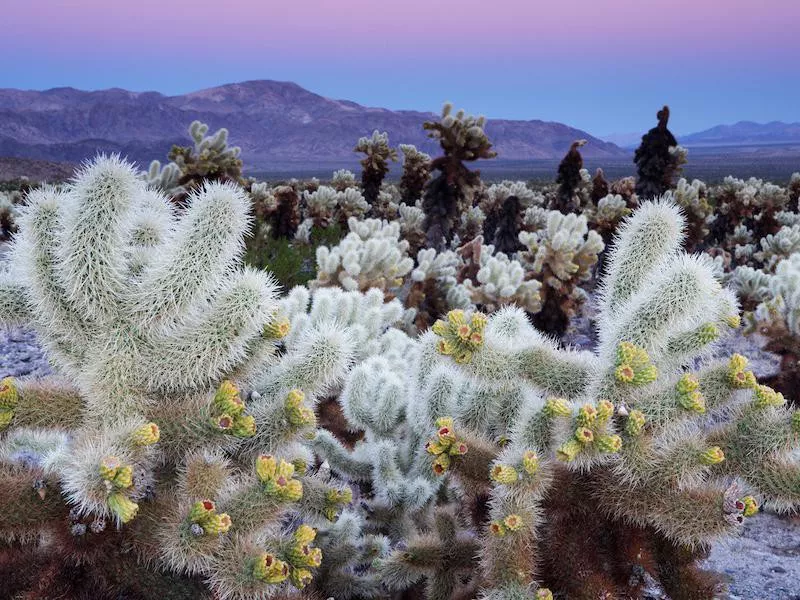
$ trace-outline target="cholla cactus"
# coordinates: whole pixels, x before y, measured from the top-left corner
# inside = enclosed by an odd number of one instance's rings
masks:
[[[386,132],[381,133],[376,129],[370,137],[364,137],[360,138],[354,150],[366,154],[365,158],[360,161],[362,168],[362,190],[368,204],[372,205],[377,201],[382,182],[389,170],[388,161],[397,161],[397,151],[389,146],[388,136]]]
[[[466,308],[472,305],[470,301],[466,305],[460,300],[463,296],[453,292],[457,285],[456,275],[462,264],[459,256],[453,251],[446,251],[438,253],[433,249],[423,249],[418,252],[416,261],[417,265],[411,273],[411,284],[405,302],[405,306],[415,310],[415,324],[418,330],[423,330],[430,326],[435,320],[452,308]]]
[[[590,212],[588,218],[592,226],[601,236],[605,244],[609,243],[622,220],[632,212],[620,194],[610,194],[598,200],[595,209]]]
[[[332,468],[370,482],[368,502],[387,496],[395,502],[409,498],[430,504],[461,504],[460,512],[480,528],[476,552],[473,536],[459,536],[460,522],[435,527],[429,509],[417,509],[420,530],[378,565],[387,586],[398,589],[426,578],[429,598],[445,597],[446,564],[464,574],[457,579],[481,590],[482,598],[552,597],[548,590],[535,591],[536,581],[567,597],[636,597],[645,584],[629,575],[636,570],[649,571],[673,598],[711,597],[717,588],[692,569],[692,551],[733,532],[762,503],[785,510],[798,505],[797,416],[786,410],[781,395],[757,383],[743,356],[693,366],[738,319],[736,301],[716,280],[709,260],[680,252],[684,222],[679,210],[669,203],[646,203],[622,226],[602,288],[598,353],[562,351],[532,328],[521,309],[511,306],[490,316],[453,311],[418,340],[411,372],[386,375],[387,368],[352,371],[345,388],[371,400],[354,418],[356,426],[369,429],[365,441],[349,454],[331,448]],[[636,540],[635,555],[607,542],[609,535]],[[392,432],[393,444],[371,448],[382,431]],[[380,416],[406,414],[406,426]],[[372,479],[389,473],[394,478],[383,487]],[[378,456],[390,462],[383,468],[368,467]],[[715,428],[703,428],[705,415],[714,415]]]
[[[609,195],[610,191],[610,185],[606,178],[602,169],[598,168],[595,173],[594,177],[592,179],[592,186],[590,198],[592,203],[596,205],[602,199]]]
[[[752,312],[746,315],[749,333],[755,331],[767,337],[766,349],[781,356],[781,368],[779,374],[769,383],[785,394],[796,406],[800,404],[800,252],[796,252],[777,264],[774,275],[746,267],[737,267],[733,277],[739,294],[751,300],[751,305],[758,303]]]
[[[583,168],[583,160],[579,149],[588,142],[584,138],[572,143],[569,150],[559,165],[557,179],[558,189],[555,197],[548,208],[564,212],[576,212],[584,203],[578,192],[580,185],[588,183],[589,175]]]
[[[425,187],[430,177],[431,163],[431,157],[427,154],[418,150],[415,146],[401,143],[400,148],[404,155],[403,170],[400,181],[401,199],[405,204],[412,205],[422,198]]]
[[[152,160],[147,171],[141,174],[142,179],[148,187],[155,189],[169,196],[175,196],[187,193],[187,189],[180,185],[179,181],[181,177],[181,169],[176,163],[170,162],[162,166],[161,162],[157,160]]]
[[[348,188],[343,191],[338,192],[339,196],[337,202],[339,210],[339,222],[346,223],[351,217],[360,218],[364,216],[371,207],[363,195],[356,188]]]
[[[321,563],[311,527],[332,518],[343,507],[326,499],[340,485],[304,471],[311,454],[300,442],[314,431],[314,404],[349,368],[353,346],[342,327],[310,328],[285,354],[275,356],[275,346],[289,325],[278,313],[274,284],[268,274],[238,267],[251,206],[244,191],[230,184],[208,183],[192,194],[190,204],[179,220],[165,197],[145,188],[130,165],[115,157],[101,158],[84,168],[66,190],[42,189],[31,194],[12,251],[13,278],[3,276],[0,288],[3,321],[31,321],[63,379],[44,382],[4,380],[0,386],[0,420],[10,431],[0,442],[0,502],[6,507],[0,520],[2,569],[14,568],[14,578],[3,574],[1,587],[11,595],[48,590],[66,597],[198,597],[205,580],[219,598],[278,597],[306,584]],[[6,549],[13,540],[29,542],[31,550]]]
[[[403,278],[413,267],[413,260],[407,255],[408,242],[400,239],[400,224],[372,219],[359,221],[352,216],[348,221],[350,232],[337,246],[330,249],[326,246],[317,247],[317,278],[308,284],[312,287],[339,285],[347,290],[366,290],[374,286],[386,293],[402,284]]]
[[[487,312],[493,312],[505,306],[514,304],[531,313],[536,313],[542,309],[541,283],[533,279],[526,279],[526,271],[522,264],[502,253],[495,253],[493,245],[482,245],[477,260],[478,271],[475,276],[475,283],[468,278],[460,285],[466,292],[472,303],[480,307]]]
[[[424,246],[426,239],[426,233],[424,228],[425,214],[419,202],[414,205],[400,204],[398,208],[399,220],[402,238],[409,243],[409,247],[411,252],[417,251]]]
[[[451,115],[452,105],[448,103],[444,106],[440,122],[424,122],[424,128],[430,132],[429,136],[439,141],[444,155],[433,160],[430,169],[441,171],[439,175],[428,183],[422,205],[426,218],[424,228],[427,233],[427,246],[441,250],[453,239],[458,215],[473,205],[472,191],[480,181],[479,173],[470,171],[463,162],[491,158],[496,156],[484,131],[485,118],[468,116],[462,111]]]
[[[502,181],[502,183],[491,185],[486,191],[485,197],[478,204],[484,219],[482,230],[484,238],[488,243],[492,243],[500,251],[510,255],[520,249],[517,237],[524,220],[523,212],[526,208],[543,204],[544,198],[534,192],[523,182]],[[474,235],[470,236],[469,228],[462,226],[461,230],[465,232],[464,239],[471,239]]]
[[[739,232],[743,228],[749,232],[750,236],[756,239],[777,233],[781,226],[776,215],[788,204],[788,195],[786,190],[780,187],[755,178],[744,180],[726,176],[722,185],[713,187],[709,191],[710,199],[715,208],[716,217],[711,228],[711,241],[723,250],[734,254],[736,245],[742,245]],[[747,263],[747,255],[744,260],[738,261],[734,260],[734,265]]]
[[[676,188],[667,192],[669,199],[682,208],[687,221],[687,233],[684,244],[685,251],[692,252],[703,246],[709,234],[709,225],[714,219],[714,210],[707,200],[707,188],[703,182],[696,179],[690,183],[684,178],[680,178],[677,183]]]
[[[341,169],[333,172],[331,182],[331,186],[337,191],[345,191],[346,189],[353,188],[357,186],[354,173],[346,169]]]
[[[788,193],[790,208],[790,210],[796,211],[800,211],[800,172],[796,172],[791,175],[788,187]]]
[[[0,240],[9,238],[17,229],[17,221],[19,218],[19,206],[21,203],[21,194],[18,192],[4,192],[0,191]]]
[[[312,192],[305,191],[303,194],[307,210],[308,218],[312,219],[314,224],[319,227],[326,227],[334,218],[340,197],[338,192],[333,188],[326,186],[319,186]]]
[[[674,179],[679,172],[681,165],[686,162],[685,150],[679,147],[677,141],[668,128],[668,122],[670,114],[669,107],[665,106],[657,113],[658,125],[647,132],[642,138],[641,144],[636,150],[634,160],[637,166],[638,180],[636,184],[636,193],[640,198],[649,199],[661,196],[674,185]]]
[[[519,233],[519,240],[528,250],[520,255],[531,278],[540,281],[541,310],[534,318],[534,324],[540,329],[560,336],[566,332],[570,317],[574,316],[587,297],[585,291],[579,287],[580,283],[590,279],[592,270],[605,246],[601,236],[595,231],[589,231],[586,215],[565,214],[550,210],[545,228],[534,233],[524,232]]]
[[[177,198],[178,192],[183,192],[179,199],[185,199],[185,194],[199,187],[206,181],[242,183],[242,162],[239,157],[241,148],[228,146],[228,130],[224,128],[219,129],[212,135],[207,135],[209,126],[199,121],[193,121],[188,129],[195,146],[173,146],[168,157],[171,162],[175,164],[181,175],[175,180],[175,168],[167,166],[159,173],[157,165],[151,164],[150,174],[157,184],[162,184],[168,187],[164,191]],[[173,189],[173,184],[177,184]]]
[[[301,222],[300,197],[296,189],[288,185],[283,185],[270,188],[266,182],[259,183],[253,182],[250,187],[250,194],[253,204],[253,209],[256,219],[256,236],[260,227],[267,226],[269,235],[274,238],[283,238],[292,239],[295,235]]]

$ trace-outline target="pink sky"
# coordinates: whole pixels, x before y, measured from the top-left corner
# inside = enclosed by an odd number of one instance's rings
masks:
[[[523,97],[553,96],[545,111],[533,108],[527,118],[564,118],[556,108],[574,106],[576,94],[595,97],[578,111],[585,115],[596,107],[610,105],[623,90],[648,104],[661,98],[678,87],[708,85],[705,95],[733,93],[737,84],[751,105],[768,80],[779,86],[775,93],[797,95],[800,57],[800,0],[671,0],[580,0],[537,2],[533,0],[339,0],[221,0],[205,3],[198,0],[5,0],[3,34],[0,38],[0,55],[10,59],[10,67],[0,69],[0,87],[42,88],[63,85],[94,89],[114,86],[177,93],[238,80],[262,78],[292,80],[325,95],[348,98],[365,104],[436,110],[444,99],[471,101],[461,93],[476,85],[467,78],[480,78],[482,85],[474,112],[524,117]],[[787,97],[774,112],[775,98],[751,110],[740,110],[741,118],[764,118],[769,109],[784,120],[792,110]],[[607,123],[610,129],[625,130],[625,124]],[[654,89],[660,77],[664,88]]]

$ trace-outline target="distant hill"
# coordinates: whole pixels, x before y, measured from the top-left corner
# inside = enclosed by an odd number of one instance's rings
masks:
[[[718,146],[751,146],[796,144],[800,143],[800,122],[790,123],[775,121],[763,124],[750,121],[741,121],[731,125],[719,125],[703,131],[683,136],[678,136],[679,142],[686,147]]]
[[[226,85],[177,96],[166,96],[156,92],[134,92],[118,89],[88,92],[65,87],[35,92],[0,88],[0,155],[59,161],[78,162],[100,151],[121,153],[143,164],[155,158],[164,160],[173,143],[188,144],[187,126],[195,119],[208,123],[212,129],[229,128],[231,143],[242,147],[245,166],[251,169],[264,169],[276,162],[313,163],[317,161],[354,161],[353,148],[358,138],[377,129],[388,132],[391,144],[411,143],[428,152],[438,152],[437,144],[426,136],[421,123],[435,117],[432,113],[365,107],[350,101],[329,99],[313,93],[293,83],[262,80]],[[621,148],[563,124],[536,120],[489,120],[486,130],[500,158],[514,160],[561,159],[575,139],[586,138],[590,143],[581,150],[586,157],[618,157],[627,155]]]

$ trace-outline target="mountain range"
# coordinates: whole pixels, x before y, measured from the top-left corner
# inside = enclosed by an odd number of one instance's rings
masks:
[[[731,125],[719,125],[703,131],[680,137],[680,143],[688,147],[719,146],[752,146],[786,144],[800,144],[800,122],[788,123],[777,121],[762,124],[750,121],[741,121]]]
[[[187,127],[195,119],[208,123],[212,131],[225,126],[230,132],[230,142],[241,147],[245,167],[263,169],[273,163],[302,163],[355,161],[353,149],[359,137],[371,134],[374,129],[388,132],[391,144],[410,143],[429,153],[438,154],[438,144],[427,137],[422,125],[424,121],[438,118],[434,113],[366,107],[351,101],[330,99],[311,92],[294,83],[260,80],[220,86],[183,95],[166,96],[156,92],[133,92],[115,88],[101,91],[83,91],[71,88],[56,88],[44,91],[0,89],[0,155],[59,161],[78,162],[100,151],[121,153],[145,166],[153,158],[165,160],[172,144],[189,145]],[[486,130],[501,159],[561,159],[575,139],[590,141],[583,149],[584,156],[600,158],[624,157],[629,153],[615,145],[596,138],[583,131],[556,122],[489,119]]]

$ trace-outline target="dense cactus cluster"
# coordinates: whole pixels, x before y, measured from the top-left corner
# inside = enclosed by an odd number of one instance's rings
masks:
[[[238,149],[227,147],[227,132],[192,123],[193,147],[173,150],[171,163],[140,173],[118,157],[97,158],[62,187],[43,187],[13,198],[15,233],[0,271],[0,319],[5,325],[34,327],[56,373],[42,380],[0,378],[0,594],[12,598],[396,599],[481,600],[640,598],[655,584],[674,600],[719,597],[723,584],[697,566],[712,542],[734,533],[761,508],[787,513],[800,507],[800,418],[790,405],[800,401],[800,174],[784,187],[756,179],[728,178],[716,185],[676,178],[686,154],[669,131],[666,106],[635,156],[640,175],[612,181],[583,169],[582,140],[573,143],[551,183],[484,182],[469,163],[494,156],[484,121],[446,106],[440,119],[423,125],[443,151],[437,159],[402,143],[403,169],[397,185],[385,180],[397,152],[380,131],[358,141],[362,179],[342,168],[324,180],[263,182],[244,178]],[[743,355],[728,355],[726,336],[751,335],[782,362],[778,376],[758,381]]]

